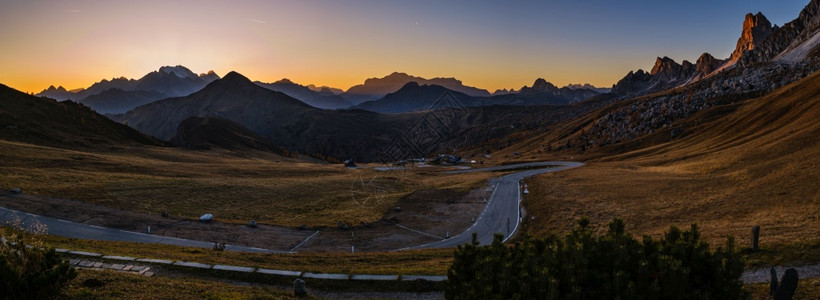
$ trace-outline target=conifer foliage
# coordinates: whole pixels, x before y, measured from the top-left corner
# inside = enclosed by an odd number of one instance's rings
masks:
[[[45,248],[36,235],[31,239],[26,239],[21,231],[1,230],[0,235],[4,237],[0,240],[0,298],[7,299],[52,299],[57,298],[70,281],[77,276],[76,270],[52,248]]]
[[[479,246],[474,233],[473,242],[457,247],[453,264],[448,271],[448,285],[445,295],[447,299],[741,299],[745,297],[740,278],[744,268],[742,257],[735,251],[733,238],[729,237],[725,246],[710,252],[709,244],[701,239],[696,224],[686,231],[671,227],[659,241],[645,235],[641,242],[624,232],[625,222],[616,218],[611,221],[608,232],[602,236],[595,236],[589,227],[588,218],[579,220],[579,226],[563,238],[553,235],[542,238],[527,237],[511,246],[503,246],[501,236],[497,234],[491,246]]]

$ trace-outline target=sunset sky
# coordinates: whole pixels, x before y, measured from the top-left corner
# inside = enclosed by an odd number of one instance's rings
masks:
[[[728,57],[740,35],[744,14],[761,10],[774,24],[781,25],[795,18],[810,0],[687,0],[662,1],[650,0],[468,1],[127,1],[37,1],[0,1],[0,82],[26,92],[38,92],[52,84],[72,89],[86,87],[104,78],[120,77],[137,78],[164,65],[183,65],[198,73],[214,70],[221,76],[234,69],[252,79],[268,82],[288,78],[298,83],[324,85],[346,89],[371,77],[382,77],[394,71],[425,77],[456,77],[466,84],[490,90],[522,87],[541,77],[560,86],[570,83],[591,83],[598,86],[610,86],[631,70],[651,68],[656,56],[668,56],[679,62],[684,59],[695,61],[703,51],[721,58]]]

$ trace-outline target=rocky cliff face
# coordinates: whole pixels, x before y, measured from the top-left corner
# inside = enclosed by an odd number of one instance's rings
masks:
[[[781,59],[789,63],[800,63],[805,62],[810,53],[820,53],[820,0],[812,0],[802,11],[798,18],[786,24],[782,27],[773,26],[769,20],[761,13],[746,15],[743,24],[743,28],[735,49],[729,58],[724,60],[718,59],[707,53],[702,54],[694,65],[686,61],[680,64],[667,57],[657,58],[654,66],[649,73],[641,71],[629,73],[613,87],[612,91],[622,99],[629,98],[661,91],[680,86],[691,84],[715,75],[719,71],[727,70],[736,67],[746,68],[756,63],[770,62],[780,55]],[[793,50],[800,53],[784,57],[783,53]]]
[[[704,76],[709,74],[713,72],[722,66],[727,60],[722,60],[714,58],[711,54],[707,53],[703,53],[698,59],[696,63],[695,70],[697,75]]]
[[[612,89],[612,93],[626,98],[636,96],[641,94],[649,88],[652,75],[640,69],[636,72],[630,71],[627,75],[615,84]]]
[[[680,125],[679,121],[687,118],[704,109],[763,95],[775,89],[788,85],[820,70],[820,57],[813,57],[814,53],[820,52],[820,0],[812,0],[795,20],[780,27],[774,26],[760,13],[746,16],[741,36],[731,57],[725,60],[716,59],[707,53],[702,54],[694,66],[693,77],[676,89],[667,89],[670,85],[680,83],[674,79],[685,67],[665,57],[658,59],[651,72],[630,72],[613,87],[613,93],[618,93],[620,99],[642,96],[639,100],[630,102],[610,111],[602,117],[596,120],[583,139],[587,146],[604,145],[632,140],[661,129]],[[682,132],[673,130],[669,133],[675,138]]]
[[[737,61],[742,56],[744,52],[753,50],[761,45],[775,30],[767,18],[760,12],[755,15],[747,14],[744,21],[741,36],[738,40],[736,48],[729,59]]]
[[[769,61],[790,48],[805,42],[814,36],[820,29],[820,0],[812,0],[801,12],[798,18],[774,30],[769,36],[753,49],[747,51],[738,59],[738,63],[742,66],[747,66],[754,63],[764,62]]]
[[[664,57],[662,58],[658,57],[654,66],[650,73],[654,77],[663,82],[675,82],[688,80],[695,68],[695,66],[688,61],[684,60],[681,65],[677,63],[669,57]]]

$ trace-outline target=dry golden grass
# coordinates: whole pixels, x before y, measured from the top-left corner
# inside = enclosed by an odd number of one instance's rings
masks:
[[[729,109],[719,107],[703,112],[684,122],[689,133],[681,139],[642,148],[638,150],[588,161],[588,166],[568,171],[538,176],[530,180],[530,192],[524,202],[529,213],[534,216],[525,227],[528,232],[538,234],[566,231],[582,216],[589,216],[593,224],[602,229],[614,215],[624,218],[630,232],[657,236],[671,225],[686,226],[691,223],[698,223],[704,236],[714,244],[722,244],[728,235],[734,235],[743,246],[748,246],[751,227],[761,225],[761,244],[808,242],[820,239],[820,172],[817,167],[820,156],[820,121],[820,74],[815,74],[806,79],[760,98],[748,100]],[[601,157],[598,153],[589,157]]]
[[[338,220],[353,224],[376,221],[403,196],[419,189],[447,188],[465,190],[481,186],[492,174],[443,175],[435,168],[421,168],[408,172],[376,171],[371,168],[347,169],[340,165],[308,162],[262,153],[249,153],[241,154],[218,151],[187,151],[178,149],[143,146],[92,152],[44,147],[0,140],[0,160],[4,161],[4,167],[0,171],[0,187],[20,187],[27,193],[70,199],[133,211],[155,213],[166,211],[170,214],[187,218],[195,218],[204,213],[213,213],[223,222],[246,223],[250,218],[268,224],[295,226],[306,224],[310,226],[334,226]]]
[[[273,269],[328,273],[363,274],[400,274],[423,275],[446,275],[446,271],[452,263],[452,249],[434,249],[399,251],[395,252],[323,253],[270,254],[260,253],[247,253],[224,251],[214,251],[210,249],[194,248],[166,245],[160,247],[150,244],[85,240],[51,236],[43,236],[44,244],[49,247],[86,251],[111,255],[119,255],[136,257],[191,261],[212,264],[233,265]]]
[[[71,281],[63,296],[68,299],[303,299],[293,296],[292,292],[279,288],[235,284],[189,277],[171,277],[163,276],[145,277],[137,275],[105,270],[79,270],[77,278]]]

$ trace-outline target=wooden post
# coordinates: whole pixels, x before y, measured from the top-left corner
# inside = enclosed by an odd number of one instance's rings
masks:
[[[757,225],[752,228],[752,251],[756,252],[757,250],[758,252],[759,240],[760,226]]]

